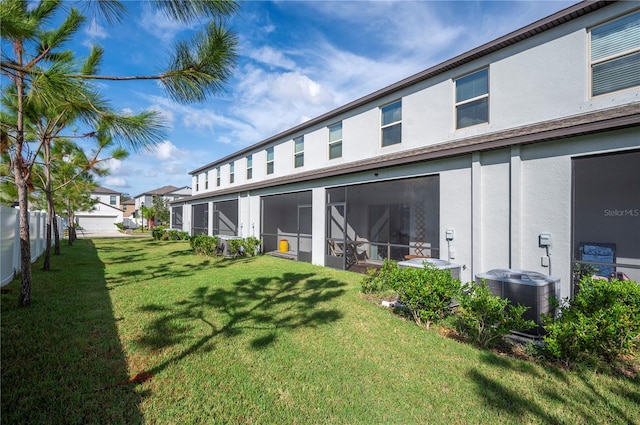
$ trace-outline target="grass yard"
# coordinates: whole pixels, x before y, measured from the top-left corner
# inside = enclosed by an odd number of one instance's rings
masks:
[[[109,239],[77,240],[73,247],[63,246],[63,255],[52,259],[52,271],[43,274],[40,262],[34,265],[32,307],[23,310],[17,307],[19,281],[15,281],[2,290],[1,419],[3,424],[132,424],[137,423],[170,424],[216,423],[233,424],[440,424],[444,423],[521,424],[640,424],[640,379],[598,374],[589,371],[569,372],[486,352],[441,336],[437,329],[426,331],[359,296],[360,275],[265,256],[238,260],[192,256],[187,242],[159,242],[149,239]],[[139,382],[126,382],[137,375]]]

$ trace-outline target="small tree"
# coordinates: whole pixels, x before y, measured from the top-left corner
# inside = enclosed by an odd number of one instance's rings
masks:
[[[159,195],[153,197],[153,205],[152,207],[153,211],[154,225],[160,225],[165,224],[169,222],[170,214],[168,206],[168,200]]]

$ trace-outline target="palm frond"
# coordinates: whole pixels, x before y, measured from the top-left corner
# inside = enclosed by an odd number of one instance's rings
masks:
[[[161,80],[169,96],[178,102],[184,103],[196,101],[200,102],[206,99],[209,95],[217,93],[222,90],[234,70],[237,56],[236,49],[238,42],[236,35],[215,22],[211,22],[204,33],[199,33],[190,43],[184,42],[176,43],[173,56],[168,67],[168,71]]]
[[[103,57],[104,50],[101,46],[93,45],[91,51],[89,55],[83,63],[81,67],[81,73],[84,75],[89,75],[96,74]]]
[[[235,1],[229,0],[154,0],[154,3],[159,10],[169,17],[178,21],[186,23],[192,22],[201,18],[208,19],[214,19],[218,20],[230,16],[238,10],[238,5]]]
[[[86,0],[82,2],[82,7],[90,12],[93,17],[99,20],[103,19],[109,24],[115,24],[120,23],[127,11],[126,7],[119,1],[115,0]]]
[[[40,49],[43,51],[53,49],[58,47],[71,39],[74,34],[78,31],[86,19],[77,9],[71,8],[65,20],[59,27],[54,30],[49,31],[45,31],[40,34],[40,41],[41,45]]]

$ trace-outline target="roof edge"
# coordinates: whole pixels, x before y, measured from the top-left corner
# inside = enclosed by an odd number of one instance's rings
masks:
[[[281,139],[295,134],[306,128],[316,125],[357,107],[362,106],[394,92],[413,85],[492,53],[529,38],[616,2],[609,0],[586,0],[570,6],[550,15],[452,58],[376,91],[281,132],[217,160],[192,170],[187,174],[194,175],[206,169],[228,162],[230,159],[238,157]]]

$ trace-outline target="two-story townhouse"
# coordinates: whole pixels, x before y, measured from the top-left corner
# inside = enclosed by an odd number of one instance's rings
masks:
[[[180,228],[191,233],[224,234],[260,237],[265,253],[285,247],[296,260],[348,270],[379,263],[386,258],[401,260],[413,256],[438,258],[460,264],[462,281],[472,281],[477,274],[499,268],[529,270],[560,277],[562,298],[573,295],[573,269],[591,263],[604,276],[615,270],[640,281],[640,84],[640,6],[635,2],[584,1],[288,130],[192,171],[193,196],[172,203],[172,210],[181,217]]]
[[[97,201],[90,211],[81,211],[75,212],[75,220],[81,231],[90,232],[105,232],[117,230],[116,223],[123,223],[123,210],[121,204],[121,193],[107,188],[98,186],[91,194],[91,197]]]
[[[190,187],[186,186],[179,188],[171,185],[167,185],[160,188],[154,189],[140,194],[134,197],[134,208],[135,212],[133,214],[136,220],[140,220],[139,224],[142,223],[141,207],[145,207],[149,208],[153,207],[154,198],[160,197],[167,202],[174,201],[191,195],[192,191]]]

